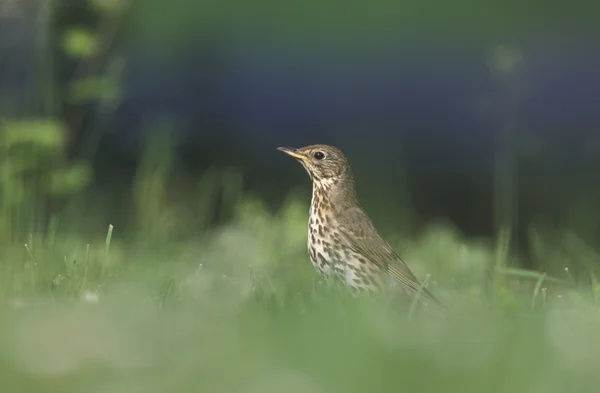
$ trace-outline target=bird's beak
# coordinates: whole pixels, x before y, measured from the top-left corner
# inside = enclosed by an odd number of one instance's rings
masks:
[[[285,147],[279,147],[276,149],[287,154],[299,160],[305,161],[309,158],[303,154],[299,153],[297,149]]]

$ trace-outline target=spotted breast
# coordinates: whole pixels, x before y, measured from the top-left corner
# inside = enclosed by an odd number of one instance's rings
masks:
[[[357,290],[377,291],[381,289],[382,282],[381,273],[377,267],[371,264],[363,257],[352,250],[343,237],[336,229],[338,225],[334,210],[325,194],[327,188],[323,189],[324,184],[320,184],[321,187],[314,189],[309,213],[308,232],[308,248],[310,259],[315,269],[325,277],[340,281]]]

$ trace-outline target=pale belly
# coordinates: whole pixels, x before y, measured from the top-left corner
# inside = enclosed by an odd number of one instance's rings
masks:
[[[364,264],[350,253],[346,253],[339,251],[335,251],[333,245],[324,243],[321,239],[311,235],[311,232],[309,228],[307,245],[311,262],[316,270],[325,277],[329,279],[336,279],[351,287],[356,288],[376,290],[378,284],[372,279],[374,276]]]

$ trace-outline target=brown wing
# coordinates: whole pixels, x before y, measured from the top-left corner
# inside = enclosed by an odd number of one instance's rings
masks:
[[[363,210],[357,207],[354,207],[346,210],[336,218],[341,227],[342,235],[353,251],[361,254],[384,271],[399,281],[412,291],[415,292],[420,290],[420,284],[418,280],[406,264],[396,253],[393,249],[378,233],[371,221]],[[441,303],[425,288],[421,288],[422,293],[436,303]]]

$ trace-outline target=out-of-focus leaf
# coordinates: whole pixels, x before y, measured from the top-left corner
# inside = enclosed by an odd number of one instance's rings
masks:
[[[94,34],[85,29],[79,28],[74,28],[67,31],[63,36],[62,45],[64,52],[73,57],[80,58],[88,57],[96,51],[98,44],[98,39]]]
[[[0,124],[0,146],[4,145],[7,149],[19,144],[28,143],[33,143],[41,147],[52,148],[56,148],[62,146],[64,139],[65,131],[62,124],[55,121],[44,119],[31,119],[29,120],[5,121]]]

